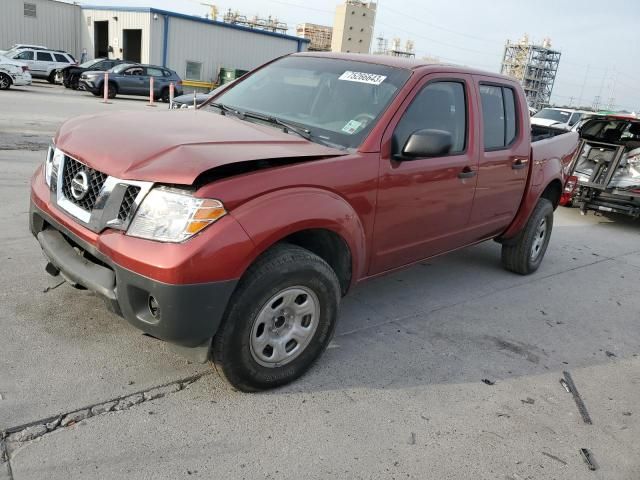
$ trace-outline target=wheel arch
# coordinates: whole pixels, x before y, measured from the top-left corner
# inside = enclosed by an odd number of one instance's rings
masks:
[[[257,198],[238,208],[232,214],[248,234],[255,246],[255,255],[246,263],[246,269],[261,255],[278,243],[290,243],[307,249],[320,257],[330,265],[340,280],[342,295],[365,273],[366,243],[363,225],[355,211],[347,201],[333,192],[317,189],[295,188],[271,193]],[[275,215],[271,212],[285,212],[280,215]]]
[[[549,200],[552,204],[554,209],[555,210],[559,204],[562,192],[562,182],[556,178],[551,180],[545,188],[539,198],[545,198]]]

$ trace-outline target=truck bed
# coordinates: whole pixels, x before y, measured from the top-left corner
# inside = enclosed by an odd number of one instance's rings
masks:
[[[536,166],[543,165],[548,162],[554,160],[560,160],[564,171],[566,172],[579,145],[579,137],[578,133],[550,127],[536,126],[531,126],[531,158],[533,162],[535,171]]]

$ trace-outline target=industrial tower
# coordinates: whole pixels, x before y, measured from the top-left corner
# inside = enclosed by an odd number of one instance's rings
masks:
[[[539,110],[549,105],[561,55],[560,51],[551,49],[551,41],[547,37],[541,45],[532,44],[526,34],[518,43],[512,43],[507,39],[500,73],[519,80],[524,90],[529,106]]]

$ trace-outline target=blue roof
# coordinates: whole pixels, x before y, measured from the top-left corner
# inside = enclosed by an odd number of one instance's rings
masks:
[[[105,10],[127,12],[140,12],[156,14],[171,17],[177,18],[228,28],[259,34],[265,35],[302,42],[308,43],[311,41],[305,38],[263,30],[255,29],[239,25],[207,19],[201,17],[174,12],[148,7],[126,7],[112,6],[90,5],[81,5],[81,9],[92,10]]]

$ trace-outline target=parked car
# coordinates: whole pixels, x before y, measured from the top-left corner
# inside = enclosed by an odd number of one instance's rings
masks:
[[[9,57],[26,63],[29,67],[31,73],[34,78],[39,78],[46,79],[51,83],[55,82],[56,69],[76,64],[74,57],[70,54],[61,50],[39,49],[28,47],[17,50]]]
[[[99,58],[91,60],[79,65],[70,65],[56,70],[56,82],[63,84],[66,88],[70,88],[75,90],[79,88],[80,77],[83,72],[90,71],[107,71],[116,66],[124,63],[131,64],[136,64],[133,62],[128,62],[118,59]]]
[[[176,95],[182,95],[182,81],[176,72],[160,66],[123,63],[109,70],[108,98],[115,98],[117,94],[149,96],[150,87],[150,78],[154,77],[154,97],[169,103],[169,84],[174,82]],[[80,79],[80,86],[97,96],[103,95],[104,81],[104,72],[88,71],[81,74]]]
[[[3,56],[9,56],[13,53],[19,50],[27,48],[35,49],[48,50],[48,47],[44,46],[33,45],[23,44],[15,44],[9,49],[0,51],[0,55]]]
[[[23,86],[30,85],[32,81],[28,66],[21,62],[0,55],[0,90],[4,90],[9,89],[12,85],[19,86]]]
[[[188,111],[131,111],[74,118],[61,125],[44,162],[31,179],[30,227],[48,260],[46,271],[105,297],[110,307],[148,335],[174,343],[182,353],[203,362],[211,358],[219,372],[239,390],[251,391],[281,386],[302,375],[326,348],[334,332],[340,298],[359,282],[490,238],[502,243],[502,262],[509,271],[527,275],[539,268],[550,240],[554,214],[565,180],[564,172],[578,145],[578,134],[559,130],[543,140],[531,143],[527,103],[521,85],[511,78],[464,68],[385,56],[305,52],[279,58],[249,73],[193,113]]]
[[[217,86],[208,93],[186,93],[182,95],[174,97],[173,101],[168,108],[172,109],[181,109],[198,107],[202,105],[215,94],[219,94],[225,89],[230,87],[236,80]]]
[[[586,115],[591,115],[592,112],[568,109],[556,108],[543,108],[531,117],[531,125],[548,126],[552,126],[556,128],[562,128],[569,130]]]
[[[580,130],[580,146],[570,168],[570,174],[560,203],[567,205],[578,205],[582,211],[613,212],[640,219],[640,119],[623,116],[596,116],[584,123]]]

